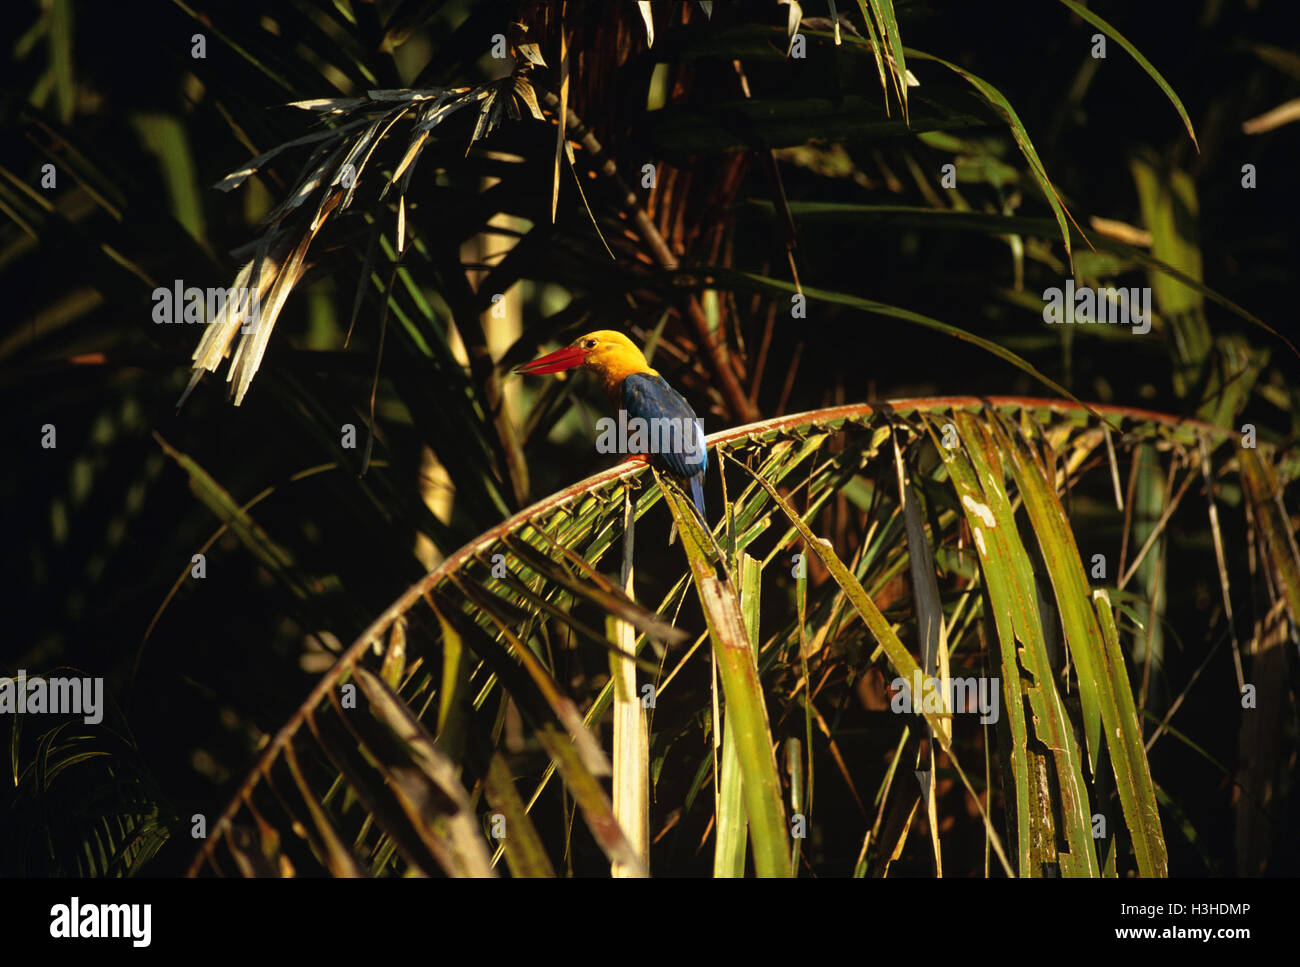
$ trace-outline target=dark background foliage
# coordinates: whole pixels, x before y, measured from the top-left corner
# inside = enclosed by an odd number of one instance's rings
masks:
[[[1040,382],[973,345],[897,318],[813,298],[806,319],[789,319],[789,293],[759,284],[704,292],[698,275],[674,279],[656,267],[611,186],[579,152],[576,172],[616,261],[611,262],[564,163],[556,222],[549,223],[556,128],[523,116],[467,151],[474,112],[450,120],[411,183],[409,288],[395,287],[409,325],[388,312],[370,471],[360,475],[385,300],[369,286],[351,340],[344,346],[369,228],[356,211],[318,237],[247,399],[235,409],[210,375],[178,413],[199,326],[153,324],[154,285],[229,285],[259,219],[292,186],[306,152],[290,152],[231,194],[209,188],[253,155],[308,132],[312,118],[286,102],[387,88],[482,84],[508,69],[488,55],[492,36],[521,21],[550,64],[532,74],[538,90],[558,90],[558,3],[343,3],[355,25],[330,3],[49,2],[16,5],[0,91],[0,285],[0,395],[4,409],[4,645],[0,668],[104,675],[112,706],[99,730],[65,729],[66,754],[96,750],[49,790],[7,782],[0,803],[0,869],[6,876],[134,869],[85,831],[107,815],[135,830],[173,830],[144,872],[175,875],[192,858],[187,817],[218,812],[270,736],[302,702],[334,644],[346,644],[434,561],[525,504],[609,464],[589,444],[600,401],[588,384],[505,385],[507,432],[492,429],[502,373],[549,342],[601,327],[657,338],[655,364],[692,402],[710,430],[835,403],[940,394],[1052,394]],[[1000,343],[1079,397],[1255,427],[1293,461],[1298,422],[1296,358],[1283,342],[1215,303],[1205,310],[1212,343],[1189,356],[1166,321],[1148,337],[1043,326],[1038,295],[1069,273],[1050,210],[1001,120],[953,73],[917,59],[912,116],[969,119],[930,139],[906,130],[868,55],[813,37],[806,60],[785,59],[784,6],[719,2],[710,23],[692,4],[656,3],[657,41],[649,51],[634,3],[568,2],[572,105],[635,186],[644,162],[661,166],[644,204],[683,265],[728,268],[792,285],[789,244],[802,286],[905,308]],[[1167,97],[1115,43],[1100,62],[1089,55],[1094,29],[1056,2],[978,3],[896,2],[903,42],[979,74],[1013,104],[1059,194],[1091,238],[1093,217],[1144,225],[1130,160],[1146,158],[1162,180],[1185,171],[1194,182],[1200,213],[1179,211],[1180,234],[1199,248],[1205,285],[1294,339],[1298,126],[1247,136],[1241,123],[1300,94],[1300,58],[1274,47],[1295,32],[1288,3],[1226,1],[1092,4],[1157,67],[1185,103],[1200,143],[1198,153]],[[1234,872],[1232,783],[1186,743],[1160,744],[1152,762],[1195,836],[1169,835],[1172,872],[1196,876]],[[1210,536],[1201,506],[1175,516],[1168,535],[1167,678],[1176,693],[1223,631],[1215,571],[1180,567],[1185,548],[1205,554]],[[1025,244],[1023,288],[1005,234],[803,208],[811,203],[937,207],[939,169],[959,155],[960,195],[973,211],[1048,220]],[[292,562],[272,570],[226,532],[207,551],[207,576],[168,593],[219,526],[159,438],[203,467],[240,504],[270,489],[252,516]],[[1202,751],[1232,771],[1238,749],[1231,655],[1222,648],[1203,674],[1223,688],[1192,693],[1183,713]],[[693,298],[732,355],[749,412],[726,394],[689,318]],[[695,850],[705,822],[683,821],[654,855],[664,870],[706,873],[709,859]],[[846,701],[837,725],[850,752],[881,757],[894,738],[870,735],[882,717]],[[817,873],[851,873],[861,834],[831,823],[811,862]],[[1093,254],[1076,234],[1076,264],[1126,285],[1149,284],[1135,261]],[[842,498],[825,522],[846,557],[861,512]],[[1294,833],[1279,838],[1269,873],[1300,870]],[[510,328],[493,323],[488,298],[517,284]],[[20,764],[50,751],[28,725],[12,742]],[[826,815],[857,815],[833,775],[825,786]],[[961,817],[970,854],[953,868],[979,870],[980,824]],[[643,543],[645,582],[678,552]],[[1120,530],[1092,531],[1087,549],[1118,555]],[[693,776],[667,778],[657,802],[680,803]],[[742,58],[756,111],[747,115],[731,59]],[[599,870],[602,858],[577,834],[577,869]],[[397,20],[411,23],[409,38],[389,54],[384,34]],[[697,724],[686,707],[664,715],[665,734]],[[560,803],[546,802],[537,825],[560,829]],[[511,480],[510,446],[523,453],[528,481]],[[393,210],[365,199],[391,241]],[[356,425],[360,448],[341,449],[337,426]],[[455,496],[435,508],[421,499],[421,484]],[[1245,547],[1239,513],[1224,528],[1233,548]],[[57,188],[40,188],[42,164],[58,166]],[[782,196],[795,214],[794,238],[783,229]],[[1256,166],[1258,188],[1242,188],[1242,165]],[[40,447],[43,425],[57,428],[57,449]],[[1243,393],[1222,406],[1222,385],[1234,379]],[[191,57],[193,34],[206,35],[206,59]],[[406,134],[384,147],[390,171]],[[467,347],[461,366],[437,347]],[[1243,550],[1230,563],[1245,583]]]

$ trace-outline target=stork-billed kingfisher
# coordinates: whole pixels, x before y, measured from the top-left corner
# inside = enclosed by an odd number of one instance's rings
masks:
[[[596,374],[615,409],[627,412],[627,420],[618,422],[622,432],[637,419],[644,421],[639,434],[635,430],[623,443],[629,453],[646,453],[655,464],[689,483],[693,500],[702,520],[706,522],[703,483],[707,467],[707,453],[696,415],[687,401],[648,363],[640,349],[624,334],[608,329],[586,334],[564,348],[540,357],[516,369],[517,374],[550,374],[576,368],[586,369]]]

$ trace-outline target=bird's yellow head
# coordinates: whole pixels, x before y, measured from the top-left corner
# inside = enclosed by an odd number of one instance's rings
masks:
[[[599,330],[584,335],[569,345],[517,368],[514,372],[530,374],[549,374],[576,368],[586,368],[601,377],[607,391],[618,385],[628,376],[634,373],[658,374],[648,364],[641,350],[624,334],[611,330]]]

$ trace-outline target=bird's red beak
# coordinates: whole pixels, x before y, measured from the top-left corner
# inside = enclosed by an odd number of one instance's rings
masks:
[[[514,372],[522,374],[551,374],[574,368],[583,364],[586,357],[585,351],[576,346],[569,346],[540,357],[517,368]]]

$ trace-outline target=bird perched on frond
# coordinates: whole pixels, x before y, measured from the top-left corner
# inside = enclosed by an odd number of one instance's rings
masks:
[[[646,454],[652,463],[688,483],[700,519],[706,523],[703,487],[708,462],[701,424],[688,402],[648,363],[640,349],[624,334],[607,329],[588,333],[567,346],[517,368],[515,372],[525,374],[550,374],[572,369],[584,369],[595,374],[618,414],[619,451]]]

